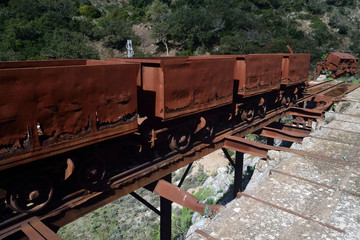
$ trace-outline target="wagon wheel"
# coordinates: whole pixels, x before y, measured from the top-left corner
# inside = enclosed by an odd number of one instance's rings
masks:
[[[38,211],[44,208],[50,201],[53,195],[53,184],[52,180],[45,176],[40,175],[38,176],[33,176],[29,178],[23,180],[16,183],[8,190],[6,195],[7,203],[11,209],[17,212],[26,213],[33,213]]]
[[[283,96],[283,97],[281,101],[282,106],[284,106],[288,107],[290,104],[291,100],[289,96],[287,95]]]
[[[182,127],[176,130],[175,129],[175,133],[170,135],[170,142],[169,146],[172,150],[176,150],[180,152],[185,152],[189,147],[191,142],[192,132],[188,127]]]
[[[255,109],[253,105],[251,104],[246,104],[244,109],[241,114],[241,119],[244,121],[251,122],[253,119],[255,115]]]
[[[77,181],[80,186],[87,189],[93,189],[100,185],[102,182],[105,176],[106,170],[106,164],[104,160],[100,157],[98,156],[92,156],[94,157],[88,159],[81,163],[81,165],[77,173]]]
[[[212,141],[215,135],[214,128],[215,125],[213,121],[208,121],[210,120],[206,121],[206,125],[201,130],[202,141],[206,143],[208,143]]]
[[[291,96],[291,101],[290,105],[294,106],[296,103],[298,99],[298,94],[296,93]]]
[[[267,101],[263,98],[261,98],[259,104],[258,103],[257,114],[262,118],[264,118],[266,114],[267,108]]]

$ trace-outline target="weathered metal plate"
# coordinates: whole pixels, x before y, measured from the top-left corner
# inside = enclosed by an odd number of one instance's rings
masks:
[[[360,59],[350,54],[344,53],[340,53],[334,52],[332,53],[328,53],[327,57],[326,57],[325,61],[333,64],[339,66],[343,60],[350,60],[357,61]]]
[[[304,82],[308,79],[310,62],[310,54],[285,54],[283,55],[282,74],[282,84],[286,85],[287,86],[294,85],[299,83]]]
[[[281,79],[281,69],[282,59],[280,56],[273,54],[250,54],[245,57],[246,65],[246,78],[245,85],[247,89],[265,86],[270,87],[279,84]]]
[[[92,143],[98,138],[120,135],[137,130],[136,116],[137,104],[136,79],[139,67],[135,64],[111,64],[99,61],[77,62],[85,64],[70,65],[62,64],[67,61],[60,61],[57,67],[53,60],[49,62],[49,67],[46,67],[46,61],[39,61],[38,68],[34,62],[28,65],[24,63],[14,63],[17,68],[0,69],[0,158],[10,157],[15,153],[27,152],[37,149],[37,151],[56,144],[62,149],[61,143],[66,143],[67,147],[72,146],[72,142],[79,145],[78,138],[83,143],[91,139]]]
[[[140,106],[146,106],[146,108],[140,109],[140,115],[153,116],[160,117],[165,121],[208,110],[214,107],[219,107],[231,103],[233,99],[233,77],[235,58],[226,58],[168,57],[166,58],[150,58],[128,59],[119,59],[118,61],[133,62],[141,63],[142,67],[141,72],[141,81],[137,81],[141,88],[141,101]],[[107,61],[117,61],[116,59],[110,59]]]
[[[270,91],[275,89],[279,89],[280,85],[282,70],[282,56],[278,54],[250,54],[248,55],[218,55],[204,56],[190,57],[193,58],[204,58],[208,59],[213,58],[235,58],[236,60],[234,70],[234,80],[238,82],[238,94],[239,94],[245,97]]]
[[[330,71],[332,72],[331,76],[334,78],[338,77],[346,73],[351,74],[355,74],[360,73],[360,69],[358,66],[358,60],[360,59],[352,55],[345,53],[328,53],[327,57],[326,57],[325,61],[319,62],[317,64],[317,73],[320,74],[324,70]]]
[[[163,61],[162,68],[164,75],[164,112],[164,119],[168,119],[203,111],[214,107],[218,107],[223,105],[232,103],[233,97],[233,84],[234,60],[229,58],[225,59],[220,58],[218,59],[188,60],[170,61]],[[159,114],[163,113],[161,108],[158,113]]]
[[[81,65],[87,65],[88,60],[80,59],[78,60],[49,60],[29,61],[4,61],[0,62],[0,69],[23,68],[38,67],[64,66]]]

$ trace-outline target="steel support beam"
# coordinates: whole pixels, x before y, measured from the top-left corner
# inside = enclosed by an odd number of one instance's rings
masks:
[[[224,154],[232,166],[235,168],[235,162],[233,161],[226,148],[222,148],[222,150]]]
[[[311,127],[303,127],[301,128],[287,124],[283,124],[282,129],[283,130],[287,131],[288,132],[294,133],[302,135],[307,136],[311,133],[312,129]],[[273,125],[268,125],[271,126]]]
[[[156,208],[152,205],[139,195],[137,193],[133,192],[129,194],[146,206],[154,212],[159,215],[161,215],[161,212]]]
[[[21,230],[23,231],[30,240],[45,240],[49,239],[50,240],[61,240],[61,238],[43,223],[39,220],[35,220],[24,225]]]
[[[163,180],[159,180],[153,192],[159,195],[164,198],[165,198],[182,206],[192,210],[203,214],[207,214],[206,208],[210,209],[212,214],[214,215],[219,212],[225,207],[221,205],[210,205],[202,203],[200,203],[198,199],[189,193],[182,189],[176,186],[175,186],[168,182]]]
[[[293,130],[295,129],[305,129],[303,128],[292,128],[294,129],[291,131],[270,127],[265,127],[261,130],[260,135],[262,136],[274,139],[274,138],[287,141],[294,142],[302,142],[302,139],[305,137],[309,136],[309,132],[307,128],[305,131],[300,130],[299,132]],[[267,144],[270,145],[274,145],[272,144]]]
[[[323,118],[323,111],[315,109],[307,109],[303,108],[291,107],[289,113],[290,115],[302,117],[309,118],[319,119]]]
[[[230,149],[235,151],[249,154],[265,158],[267,157],[267,152],[271,146],[266,145],[251,141],[244,138],[237,137],[233,136],[229,136],[225,138],[224,148]]]
[[[171,208],[172,201],[169,200],[163,197],[160,197],[160,240],[171,240],[171,222],[172,206]],[[170,174],[166,176],[161,180],[158,181],[165,181],[169,183],[170,185],[171,181],[171,174]]]
[[[246,153],[265,158],[267,157],[267,151],[270,150],[282,151],[304,156],[311,158],[318,161],[323,161],[332,163],[336,163],[345,166],[351,166],[356,168],[360,168],[360,164],[355,161],[346,161],[348,160],[334,158],[329,156],[316,153],[309,152],[302,150],[295,149],[283,147],[271,146],[251,141],[243,138],[232,136],[227,136],[225,139],[225,143],[224,148],[226,148],[241,152]]]
[[[193,164],[193,162],[189,164],[186,169],[178,185],[179,189],[180,188],[185,180],[185,179],[189,172]]]
[[[243,166],[244,153],[236,151],[235,169],[234,184],[234,188],[233,197],[236,198],[238,192],[242,192],[242,190]]]
[[[243,171],[243,164],[244,154],[241,152],[236,151],[235,160],[235,162],[233,161],[226,148],[222,148],[223,151],[226,157],[234,168],[235,169],[234,182],[233,197],[236,198],[237,194],[237,193],[242,191],[242,182],[243,175],[242,177]]]

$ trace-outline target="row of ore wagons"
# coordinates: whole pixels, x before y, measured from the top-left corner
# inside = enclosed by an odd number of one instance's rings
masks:
[[[180,57],[116,59],[109,59],[105,61],[91,60],[56,60],[42,61],[0,62],[0,170],[8,169],[16,166],[57,155],[110,139],[138,131],[140,117],[147,119],[155,118],[164,124],[180,120],[225,106],[233,105],[234,99],[242,100],[270,92],[280,92],[280,88],[289,88],[304,83],[308,77],[310,54],[252,54],[247,55]]]

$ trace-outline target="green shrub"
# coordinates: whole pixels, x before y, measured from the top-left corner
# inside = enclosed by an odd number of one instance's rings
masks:
[[[95,6],[89,5],[83,5],[83,6],[79,8],[79,13],[84,16],[91,18],[97,18],[101,17],[101,13],[100,10],[98,10]]]

